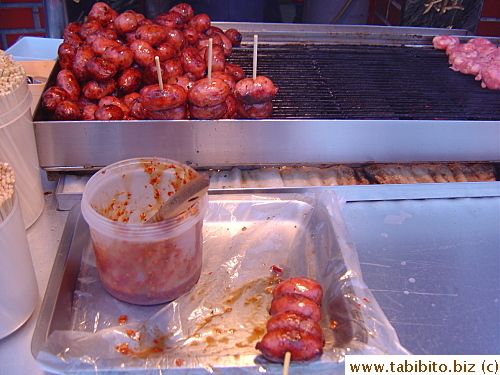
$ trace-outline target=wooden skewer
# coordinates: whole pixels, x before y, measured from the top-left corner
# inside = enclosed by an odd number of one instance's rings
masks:
[[[289,371],[290,362],[291,358],[291,352],[287,351],[285,354],[283,366],[283,370],[282,375],[288,375]]]
[[[255,80],[257,76],[257,58],[258,40],[258,35],[254,35],[254,39],[253,56],[253,79]]]
[[[155,56],[155,64],[156,62],[157,73],[159,85],[160,90],[163,90],[163,85],[161,69],[160,64],[159,57],[157,56]]]
[[[213,38],[209,38],[208,51],[207,73],[208,83],[211,83],[212,69],[213,60],[212,62],[213,51]]]

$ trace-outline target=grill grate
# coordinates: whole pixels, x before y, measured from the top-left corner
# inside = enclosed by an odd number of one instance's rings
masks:
[[[281,119],[397,119],[430,120],[500,120],[500,91],[485,89],[471,76],[450,70],[444,51],[411,47],[326,45],[293,44],[289,45],[259,45],[258,74],[268,76],[281,89],[274,100],[275,108],[272,118]],[[251,46],[234,49],[230,61],[241,65],[249,76],[252,71],[252,55]]]

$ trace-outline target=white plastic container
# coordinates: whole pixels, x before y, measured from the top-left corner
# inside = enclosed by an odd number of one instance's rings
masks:
[[[144,223],[178,187],[196,176],[197,172],[188,166],[170,159],[156,158],[135,158],[115,163],[99,171],[90,178],[84,189],[81,206],[82,213],[89,226],[99,277],[105,289],[116,298],[134,304],[149,305],[169,302],[190,290],[200,277],[202,262],[202,233],[203,217],[209,204],[207,194],[190,209],[171,220],[148,224]]]
[[[2,98],[2,108],[9,107],[8,111],[0,114],[0,160],[10,164],[16,175],[16,189],[18,193],[23,217],[26,228],[30,227],[38,218],[43,210],[44,202],[43,192],[33,125],[31,111],[32,95],[25,80],[17,89],[12,91],[8,96]]]
[[[18,195],[16,192],[14,206],[12,210],[5,220],[0,221],[0,338],[3,338],[16,330],[23,325],[33,312],[37,304],[39,293],[29,246],[22,216],[21,208],[19,202]]]

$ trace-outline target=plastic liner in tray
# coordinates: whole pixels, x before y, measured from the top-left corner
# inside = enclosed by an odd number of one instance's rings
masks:
[[[106,293],[100,283],[95,266],[88,228],[77,204],[70,212],[33,336],[32,351],[42,369],[61,374],[80,373],[161,373],[198,374],[215,373],[233,374],[260,373],[281,374],[282,365],[266,361],[254,347],[264,333],[270,304],[273,274],[270,268],[277,266],[283,269],[282,278],[306,276],[319,280],[324,289],[321,324],[326,340],[323,355],[310,363],[292,363],[289,374],[329,374],[344,373],[343,360],[346,354],[409,354],[400,344],[395,332],[362,279],[356,251],[342,217],[338,196],[331,189],[320,192],[259,194],[233,194],[211,195],[208,212],[204,221],[204,254],[202,275],[191,291],[169,304],[152,306],[136,306],[119,301]]]

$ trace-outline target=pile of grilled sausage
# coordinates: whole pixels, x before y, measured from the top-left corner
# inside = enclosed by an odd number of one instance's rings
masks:
[[[322,329],[318,323],[322,317],[320,308],[323,295],[323,291],[321,285],[313,279],[302,277],[294,277],[281,282],[273,290],[273,298],[269,312],[271,316],[266,325],[267,332],[256,345],[256,349],[260,350],[265,358],[273,362],[283,362],[286,352],[290,352],[292,361],[309,361],[321,355],[325,341]]]
[[[211,25],[211,19],[205,14],[195,14],[190,4],[180,4],[150,20],[143,15],[131,10],[119,14],[104,2],[97,2],[92,7],[85,22],[73,22],[67,25],[63,33],[63,41],[58,50],[59,72],[56,79],[56,85],[49,88],[42,94],[42,106],[52,114],[52,119],[65,121],[90,120],[202,119],[241,118],[261,119],[269,117],[272,112],[272,101],[278,89],[269,78],[262,76],[247,79],[241,66],[226,61],[233,49],[241,44],[242,34],[235,29],[222,30]],[[208,69],[210,54],[212,58],[210,73]]]

